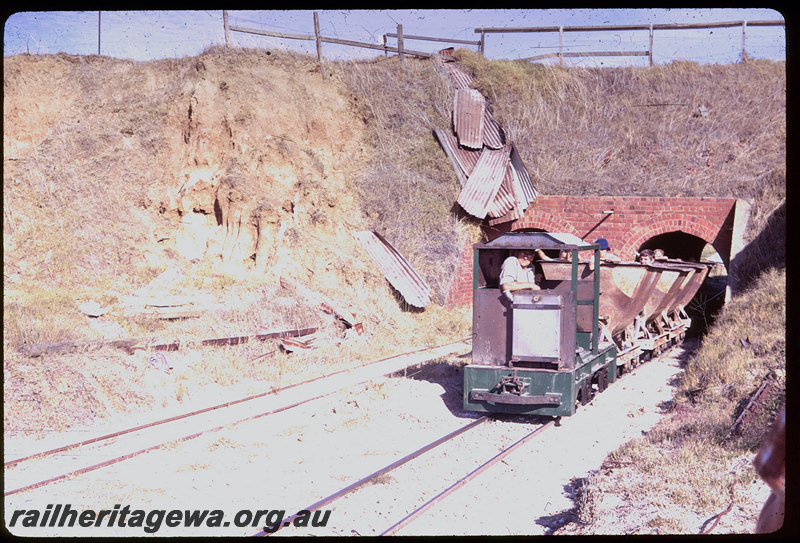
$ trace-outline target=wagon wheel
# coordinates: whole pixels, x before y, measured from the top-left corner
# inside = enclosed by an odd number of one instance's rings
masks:
[[[598,392],[603,392],[608,386],[608,367],[605,367],[598,372]]]

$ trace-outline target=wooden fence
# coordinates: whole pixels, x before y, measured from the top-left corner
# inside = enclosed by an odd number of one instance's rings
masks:
[[[314,11],[314,35],[282,33],[229,25],[227,11],[223,11],[223,19],[226,48],[230,41],[229,33],[233,31],[280,38],[315,41],[317,54],[323,79],[327,77],[322,52],[322,42],[382,51],[386,55],[397,52],[403,67],[405,55],[430,58],[440,56],[439,54],[405,49],[404,40],[415,40],[441,42],[450,44],[475,45],[481,54],[485,54],[486,34],[559,32],[559,51],[526,58],[525,60],[536,61],[556,57],[563,66],[563,59],[571,57],[632,56],[648,56],[649,66],[653,66],[653,38],[655,30],[679,30],[725,28],[742,26],[742,61],[747,60],[746,43],[747,27],[786,26],[784,21],[737,21],[710,23],[585,26],[475,28],[474,32],[480,35],[480,39],[475,41],[412,35],[403,35],[403,24],[398,24],[396,33],[383,34],[383,45],[327,37],[320,35],[318,13]],[[594,32],[596,31],[649,31],[649,48],[645,51],[608,51],[564,52],[564,32]],[[394,48],[388,44],[388,38],[396,38],[397,44]]]
[[[228,25],[227,11],[223,11],[223,18],[226,47],[228,47],[230,41],[229,32],[233,31],[280,38],[304,40],[314,40],[316,44],[317,57],[319,62],[323,79],[327,78],[322,51],[322,43],[329,43],[364,48],[383,51],[387,55],[390,51],[398,54],[404,67],[404,56],[409,55],[429,58],[441,56],[437,53],[430,53],[412,50],[404,48],[402,25],[398,23],[396,36],[398,40],[398,47],[391,47],[387,45],[385,36],[383,45],[327,37],[320,35],[318,13],[314,11],[314,35],[294,34],[281,33]],[[451,43],[463,43],[458,41],[436,38],[428,38],[415,36],[408,39],[425,39],[435,41],[443,41]]]
[[[559,58],[559,63],[563,65],[563,59],[569,57],[627,56],[649,56],[649,66],[653,66],[653,38],[655,30],[679,30],[742,27],[742,61],[747,60],[746,43],[746,35],[747,27],[762,26],[785,26],[785,21],[732,21],[728,22],[706,23],[631,25],[578,26],[542,27],[514,28],[476,28],[475,32],[481,35],[481,54],[484,54],[487,33],[514,33],[559,32],[559,52],[545,54],[527,58],[526,60],[533,61],[551,58]],[[645,31],[649,31],[649,47],[647,51],[614,51],[592,52],[564,52],[564,32],[625,31]]]

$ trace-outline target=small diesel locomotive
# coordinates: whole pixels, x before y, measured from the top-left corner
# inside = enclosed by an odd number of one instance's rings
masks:
[[[682,340],[691,321],[683,309],[703,282],[710,268],[708,264],[665,261],[645,265],[635,262],[607,262],[602,259],[599,245],[586,242],[571,234],[535,232],[511,232],[485,243],[474,245],[473,276],[473,342],[472,361],[464,370],[463,406],[470,411],[544,415],[556,417],[574,415],[578,405],[588,403],[594,393],[601,392],[621,374]],[[515,250],[540,250],[551,257],[532,264],[541,275],[537,283],[542,289],[504,292],[499,285],[502,262]],[[581,260],[589,252],[591,259]]]

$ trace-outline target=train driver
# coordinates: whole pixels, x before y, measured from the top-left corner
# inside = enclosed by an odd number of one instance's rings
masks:
[[[535,268],[533,265],[536,254],[542,259],[548,259],[541,249],[535,250],[512,250],[511,255],[505,259],[502,265],[499,279],[499,283],[501,288],[507,297],[511,298],[511,292],[525,289],[540,290],[540,286],[536,284]]]

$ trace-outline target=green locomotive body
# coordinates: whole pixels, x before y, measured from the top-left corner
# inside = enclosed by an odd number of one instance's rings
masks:
[[[617,378],[617,345],[612,341],[600,341],[600,273],[581,278],[579,252],[592,251],[595,268],[600,266],[600,246],[582,241],[574,235],[536,232],[516,232],[504,234],[490,242],[474,245],[473,318],[473,343],[472,362],[464,370],[463,407],[470,411],[559,416],[573,415],[578,404],[590,401],[593,387],[600,391]],[[548,254],[570,254],[571,276],[567,279],[540,279],[541,290],[522,290],[509,296],[500,289],[499,280],[502,263],[514,249],[541,250]]]

